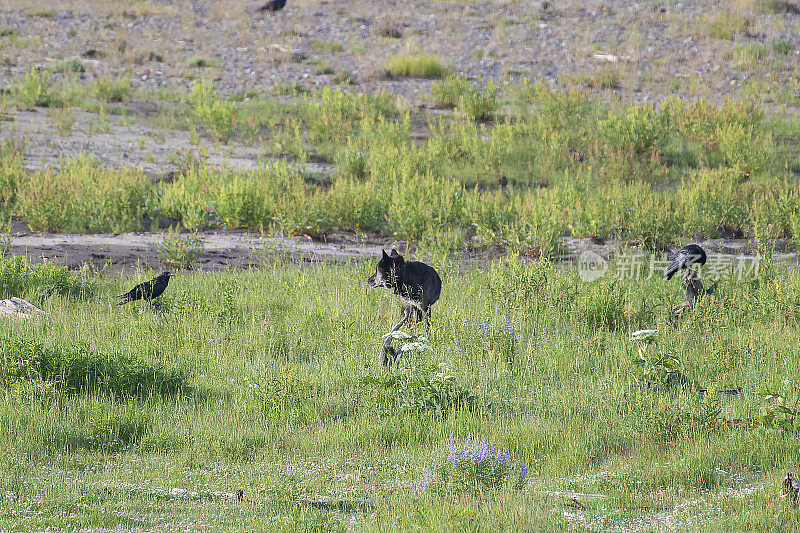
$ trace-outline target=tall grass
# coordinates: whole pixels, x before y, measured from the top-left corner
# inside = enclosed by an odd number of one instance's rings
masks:
[[[676,281],[609,279],[583,284],[575,272],[541,262],[512,262],[445,275],[442,299],[434,305],[428,350],[408,354],[397,371],[384,371],[376,361],[383,334],[397,317],[399,302],[364,285],[373,262],[303,268],[277,263],[254,272],[178,275],[163,296],[161,308],[122,308],[96,301],[45,299],[46,314],[33,321],[0,324],[3,468],[7,476],[1,523],[30,528],[117,526],[101,509],[124,504],[127,519],[139,524],[158,511],[161,521],[269,528],[320,524],[381,531],[395,523],[438,530],[459,522],[485,531],[537,524],[559,530],[579,520],[600,520],[609,527],[657,519],[650,510],[656,503],[681,528],[701,521],[725,529],[796,527],[797,515],[774,494],[787,466],[797,461],[796,436],[761,421],[771,405],[758,399],[761,388],[788,394],[800,375],[792,350],[798,341],[800,279],[794,269],[777,266],[768,282],[731,281],[675,324],[668,316],[669,307],[682,298]],[[479,463],[479,445],[452,464],[449,449],[484,439],[509,455],[511,466]],[[106,299],[131,283],[116,277],[97,280]],[[583,507],[572,509],[550,492],[573,491]],[[651,342],[630,339],[631,330],[659,329]],[[670,367],[686,379],[658,379]],[[732,398],[715,394],[714,389],[742,389]],[[526,485],[516,486],[522,464],[528,468]],[[244,490],[244,504],[226,495]]]
[[[443,64],[441,60],[434,56],[424,53],[410,53],[390,56],[385,67],[388,74],[394,77],[423,78],[440,78],[446,75],[449,71],[448,67]]]

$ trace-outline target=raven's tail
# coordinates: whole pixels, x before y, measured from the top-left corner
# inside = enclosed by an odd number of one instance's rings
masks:
[[[680,263],[674,260],[668,267],[666,271],[662,274],[662,278],[667,278],[665,279],[670,280],[673,276],[680,268]]]

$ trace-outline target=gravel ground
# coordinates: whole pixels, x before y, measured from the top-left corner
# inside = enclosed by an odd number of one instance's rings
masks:
[[[774,85],[790,84],[800,64],[800,7],[793,3],[735,2],[731,10],[745,21],[732,40],[713,38],[712,24],[720,11],[717,1],[684,2],[520,1],[471,2],[367,0],[289,1],[286,8],[274,15],[255,12],[258,2],[145,1],[133,4],[113,0],[98,6],[99,2],[56,0],[48,3],[48,16],[42,16],[41,4],[30,0],[7,0],[0,9],[0,28],[14,28],[16,36],[0,38],[0,84],[5,84],[34,66],[96,50],[95,59],[87,61],[85,78],[132,71],[136,85],[153,88],[191,86],[193,69],[188,66],[189,59],[197,56],[212,59],[218,64],[211,71],[220,87],[228,92],[267,88],[278,82],[297,82],[310,87],[330,84],[336,77],[349,76],[358,90],[384,89],[414,101],[428,93],[429,80],[383,80],[382,67],[389,55],[406,50],[421,50],[439,56],[461,75],[473,78],[550,78],[588,74],[616,59],[623,73],[619,94],[645,101],[670,92],[691,96],[691,87],[668,88],[663,83],[670,78],[691,79],[707,91],[708,97],[723,99],[738,92],[745,80],[756,77]],[[791,50],[780,58],[742,68],[731,55],[736,47],[774,43],[778,38],[786,41]],[[314,75],[315,66],[292,60],[292,56],[321,59],[333,67],[334,74]],[[342,51],[319,49],[319,43],[340,43]],[[390,29],[401,38],[383,37]],[[757,9],[775,5],[783,8]]]

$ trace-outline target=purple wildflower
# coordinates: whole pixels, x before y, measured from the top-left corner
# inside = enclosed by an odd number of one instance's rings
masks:
[[[520,484],[521,485],[524,481],[528,471],[528,469],[524,463],[521,467],[521,468],[518,480],[518,484]]]
[[[489,445],[485,439],[483,439],[482,444],[478,458],[477,464],[480,465],[483,461],[487,459],[488,455],[489,455],[490,449]]]

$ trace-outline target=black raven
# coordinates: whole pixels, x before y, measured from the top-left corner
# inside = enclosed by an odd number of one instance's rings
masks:
[[[153,279],[142,283],[136,286],[126,294],[119,296],[120,301],[119,306],[125,303],[142,299],[149,301],[160,296],[166,289],[170,278],[172,274],[167,271]]]
[[[272,12],[276,12],[282,9],[286,5],[286,0],[270,0],[264,4],[257,9],[258,12],[263,12],[267,11]]]
[[[671,262],[661,277],[670,280],[674,274],[679,270],[684,269],[696,264],[700,266],[705,265],[707,257],[705,251],[699,246],[695,244],[691,244],[682,248],[668,258]]]

